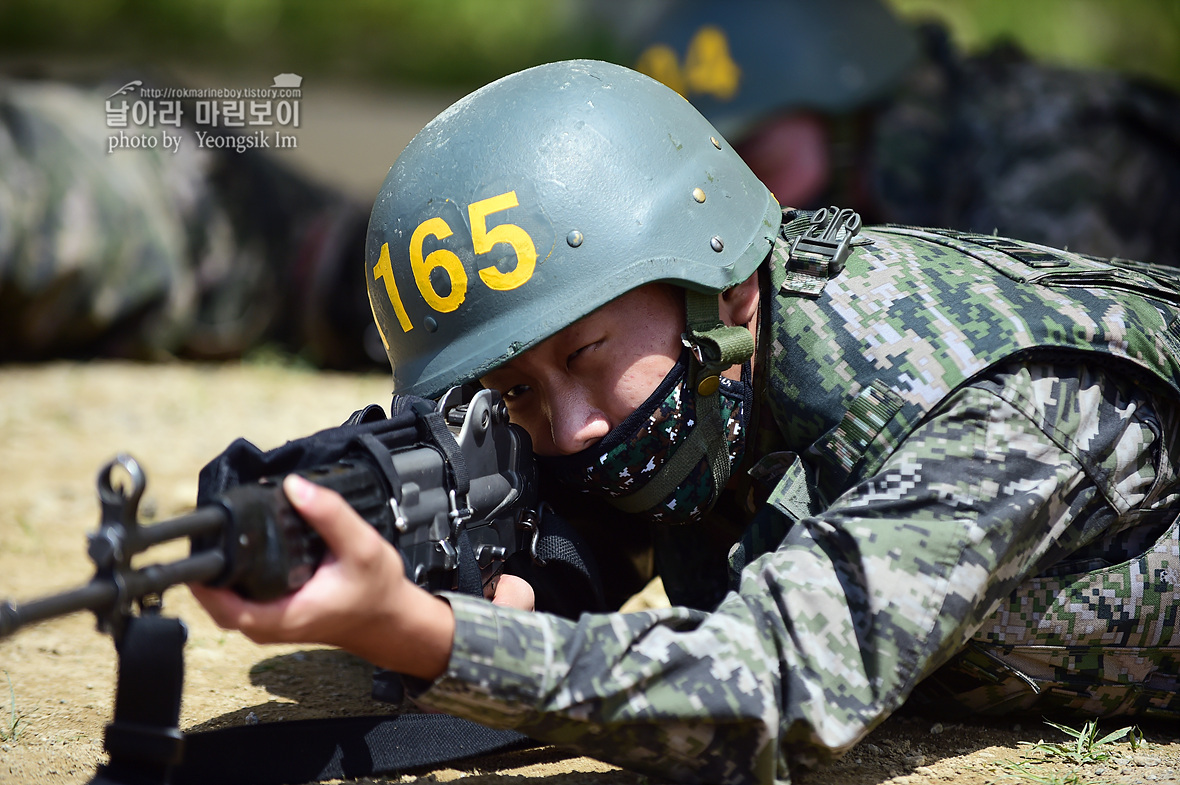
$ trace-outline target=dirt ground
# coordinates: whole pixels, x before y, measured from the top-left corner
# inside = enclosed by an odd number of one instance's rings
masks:
[[[366,402],[389,403],[385,375],[321,374],[270,365],[57,363],[33,367],[0,367],[0,598],[26,599],[86,581],[91,571],[85,552],[85,534],[98,524],[95,479],[99,467],[120,450],[134,455],[147,471],[148,485],[141,509],[146,520],[167,518],[192,508],[198,469],[239,435],[265,448],[339,422]],[[930,719],[892,718],[839,762],[795,776],[798,782],[822,785],[869,783],[1120,783],[1176,782],[1180,771],[1180,726],[1142,725],[1146,741],[1135,749],[1123,742],[1092,750],[1087,763],[1052,762],[1021,742],[1060,741],[1066,737],[1035,719],[943,724]],[[110,639],[94,631],[93,617],[86,613],[34,626],[0,642],[0,783],[80,783],[88,781],[96,764],[104,760],[103,729],[112,712],[115,658]],[[368,699],[369,669],[364,663],[334,650],[311,647],[261,647],[213,626],[183,587],[165,593],[166,612],[183,618],[189,628],[181,728],[195,730],[245,724],[253,716],[264,722],[385,711]],[[584,783],[655,785],[658,781],[551,747],[474,761],[459,767],[405,774],[376,782],[418,783],[463,779],[472,785],[577,785]],[[181,557],[186,547],[162,547],[156,561]],[[1127,723],[1104,723],[1102,733],[1121,729]]]

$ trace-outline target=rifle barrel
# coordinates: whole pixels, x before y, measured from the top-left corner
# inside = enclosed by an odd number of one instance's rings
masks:
[[[87,584],[61,593],[17,604],[8,599],[0,603],[0,639],[5,637],[30,624],[84,610],[90,610],[101,616],[112,611],[120,600],[129,604],[132,599],[163,592],[168,587],[182,583],[208,581],[219,575],[225,569],[225,554],[218,550],[207,550],[170,563],[151,564],[122,574],[122,590],[114,580],[98,575]],[[225,512],[219,508],[209,508],[138,529],[138,550],[173,539],[217,531],[225,523]]]
[[[138,569],[126,577],[126,594],[131,597],[140,597],[151,594],[157,594],[172,586],[183,583],[208,581],[216,577],[224,570],[226,562],[225,555],[221,550],[207,550],[174,562],[149,565]]]
[[[150,546],[177,539],[201,535],[214,534],[224,526],[228,517],[224,509],[218,506],[209,506],[196,509],[190,513],[148,525],[136,528],[138,550],[143,550]]]
[[[93,581],[85,585],[68,591],[18,604],[6,600],[0,604],[0,638],[6,637],[24,626],[51,618],[68,614],[87,609],[108,608],[112,606],[117,595],[117,589],[113,582]]]

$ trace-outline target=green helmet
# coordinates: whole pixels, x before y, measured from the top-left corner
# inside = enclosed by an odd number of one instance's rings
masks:
[[[627,39],[621,46],[636,53],[634,67],[679,91],[736,144],[761,120],[787,109],[806,109],[841,114],[879,98],[893,88],[919,53],[916,33],[879,0],[732,0],[723,4],[709,0],[685,0],[668,4],[666,13],[640,30],[619,34]]]
[[[769,252],[781,218],[779,205],[719,134],[690,104],[661,83],[621,66],[595,61],[570,61],[543,65],[504,77],[463,98],[430,122],[406,147],[385,179],[372,211],[366,245],[366,271],[370,302],[392,366],[395,393],[435,397],[451,385],[469,382],[628,291],[651,282],[664,281],[709,294],[722,291],[748,278]]]

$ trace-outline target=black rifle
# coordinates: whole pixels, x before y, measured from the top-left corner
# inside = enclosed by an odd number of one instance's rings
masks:
[[[506,561],[521,550],[535,559],[539,525],[536,475],[527,433],[508,422],[507,409],[497,392],[454,389],[436,403],[419,399],[394,399],[398,413],[387,419],[372,406],[348,424],[295,441],[264,456],[246,442],[264,468],[289,467],[246,481],[220,482],[228,487],[191,513],[146,526],[138,522],[138,505],[147,481],[142,470],[131,456],[119,455],[99,471],[100,528],[89,536],[89,555],[97,568],[91,582],[79,588],[23,603],[0,602],[0,639],[28,624],[83,610],[94,611],[100,630],[113,634],[120,661],[114,722],[107,726],[105,746],[112,759],[93,782],[166,782],[184,754],[184,738],[177,728],[182,677],[183,623],[159,615],[161,593],[170,586],[192,582],[229,587],[246,597],[265,601],[293,592],[309,580],[325,554],[322,539],[298,517],[282,492],[282,478],[292,472],[336,491],[402,553],[408,577],[428,590],[459,589],[491,596]],[[191,555],[177,561],[132,568],[131,559],[156,544],[188,537]],[[116,469],[129,475],[130,485],[115,483]]]
[[[469,397],[456,388],[434,405],[419,399],[399,417],[323,431],[318,437],[336,438],[339,459],[292,471],[320,485],[336,490],[366,520],[401,551],[409,578],[431,591],[459,588],[460,563],[470,556],[478,566],[483,593],[490,597],[506,560],[523,547],[535,546],[537,527],[535,471],[527,434],[509,423],[506,408],[496,392],[484,390]],[[0,639],[28,624],[83,610],[95,612],[100,630],[117,634],[137,601],[153,603],[167,587],[192,582],[229,587],[246,597],[267,601],[295,591],[311,577],[325,553],[321,538],[295,514],[280,486],[284,475],[268,476],[227,489],[215,501],[185,515],[146,526],[138,522],[138,505],[146,484],[144,472],[132,457],[120,454],[98,472],[101,526],[89,536],[89,555],[97,569],[91,582],[74,590],[19,604],[0,603]],[[131,559],[154,545],[182,538],[191,540],[191,555],[176,562],[132,568]],[[119,467],[130,477],[130,489],[117,488],[113,477]]]

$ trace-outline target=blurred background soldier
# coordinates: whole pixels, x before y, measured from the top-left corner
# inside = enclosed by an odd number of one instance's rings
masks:
[[[633,66],[684,94],[723,133],[783,204],[808,208],[831,204],[857,209],[868,223],[893,222],[999,234],[1101,256],[1118,256],[1174,265],[1180,262],[1180,97],[1158,85],[1109,72],[1073,70],[1034,63],[1012,44],[966,58],[952,44],[944,29],[933,24],[909,26],[878,0],[743,0],[727,3],[680,0],[661,4],[661,14],[629,15],[622,36]]]
[[[368,207],[295,173],[263,150],[201,147],[186,123],[168,131],[182,137],[174,149],[107,149],[113,132],[104,119],[105,101],[118,86],[82,87],[55,81],[3,79],[0,88],[0,360],[32,361],[54,357],[112,356],[154,360],[174,355],[223,360],[264,344],[297,354],[322,367],[347,368],[370,363],[363,346],[372,321],[360,268]]]
[[[1071,70],[1033,63],[1011,45],[966,58],[936,25],[910,26],[880,0],[742,0],[713,4],[691,0],[575,0],[569,8],[588,7],[593,19],[522,5],[528,25],[475,4],[465,12],[467,36],[498,34],[515,43],[488,49],[515,62],[489,61],[464,37],[432,43],[428,51],[399,49],[397,64],[380,60],[387,72],[435,78],[453,65],[476,83],[535,62],[589,54],[605,21],[620,60],[665,81],[698,106],[737,149],[783,204],[804,208],[833,204],[857,209],[867,223],[894,222],[1000,234],[1092,254],[1180,265],[1180,98],[1160,86],[1108,72]],[[88,89],[59,82],[0,79],[0,361],[93,356],[232,358],[259,347],[274,347],[328,368],[385,365],[357,269],[368,206],[368,188],[342,194],[332,166],[317,169],[334,184],[330,189],[291,169],[281,152],[197,148],[192,126],[176,129],[184,138],[179,151],[122,149],[109,153],[103,103],[124,80]],[[0,11],[0,49],[98,55],[151,41],[150,61],[182,50],[200,62],[232,50],[236,61],[259,48],[210,48],[232,32],[236,6],[226,0],[199,6],[110,9],[86,20],[30,2],[12,2]],[[285,9],[270,21],[282,62],[316,62],[305,28],[320,31],[325,20]],[[337,64],[371,19],[333,12],[330,18],[353,26],[318,57]],[[403,1],[382,8],[389,29],[411,30]],[[422,31],[437,31],[443,13],[422,2]],[[193,22],[185,8],[209,26],[187,38]]]

